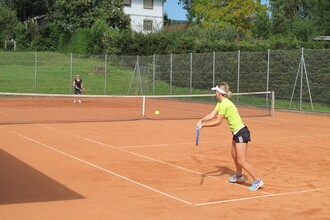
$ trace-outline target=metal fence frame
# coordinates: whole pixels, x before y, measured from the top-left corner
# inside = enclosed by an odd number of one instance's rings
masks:
[[[118,56],[112,55],[88,56],[88,58],[93,57],[98,60],[98,66],[101,70],[100,74],[104,74],[104,81],[98,85],[98,89],[94,89],[95,93],[100,94],[112,94],[111,87],[113,82],[111,68],[115,67],[131,71],[127,95],[131,93],[133,84],[138,87],[135,92],[140,95],[167,95],[178,94],[178,87],[184,87],[187,89],[183,93],[189,95],[195,93],[203,92],[220,81],[224,81],[228,82],[233,92],[250,92],[273,91],[277,92],[277,98],[283,96],[282,98],[290,101],[288,109],[304,110],[303,104],[309,103],[309,110],[314,111],[314,104],[320,102],[330,104],[327,101],[319,98],[313,99],[314,94],[317,98],[323,92],[330,94],[329,90],[330,74],[330,50],[306,50],[302,48],[299,50],[281,51],[268,49],[267,51],[247,52],[243,51],[202,53],[178,54],[143,56]],[[64,73],[69,71],[69,75],[67,85],[69,89],[68,93],[72,94],[72,81],[74,77],[74,73],[85,71],[81,65],[85,62],[80,60],[82,56],[71,53],[62,64]],[[39,76],[42,71],[38,64],[50,61],[43,61],[43,52],[34,52],[34,62],[30,61],[29,65],[34,67],[34,84],[33,89],[29,86],[29,90],[24,92],[31,92],[38,93],[40,87],[42,87],[42,80]],[[5,78],[11,64],[0,55],[0,77]],[[158,81],[163,81],[169,85],[169,91],[160,91],[157,85]],[[313,84],[318,86],[313,93]],[[284,91],[282,87],[286,87],[285,92],[287,94],[283,95]],[[299,94],[295,93],[299,86]],[[309,55],[307,61],[306,56],[306,51]],[[142,79],[149,78],[146,82]],[[300,76],[300,84],[297,83]],[[310,74],[313,79],[308,78]],[[291,95],[287,95],[289,90]],[[299,99],[298,103],[295,99]]]

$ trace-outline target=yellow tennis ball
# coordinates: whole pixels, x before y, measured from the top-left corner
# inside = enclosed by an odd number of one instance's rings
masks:
[[[159,115],[160,113],[157,109],[155,112],[155,115]]]

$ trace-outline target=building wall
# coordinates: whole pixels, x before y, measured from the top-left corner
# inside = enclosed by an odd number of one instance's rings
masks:
[[[131,21],[131,27],[134,31],[147,33],[152,31],[145,31],[144,28],[144,20],[151,20],[152,22],[152,30],[153,32],[161,30],[163,27],[163,6],[164,0],[153,0],[153,9],[144,9],[143,4],[143,0],[132,0],[131,3],[131,7],[125,6],[124,9],[124,13],[128,15],[130,15]]]

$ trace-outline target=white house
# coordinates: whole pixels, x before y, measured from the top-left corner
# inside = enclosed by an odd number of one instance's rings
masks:
[[[131,27],[133,31],[147,33],[158,31],[162,29],[164,21],[163,20],[164,11],[163,7],[165,0],[124,0],[124,13],[130,16],[131,20]]]

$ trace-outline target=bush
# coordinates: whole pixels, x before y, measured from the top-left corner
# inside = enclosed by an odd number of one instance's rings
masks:
[[[43,26],[38,30],[33,38],[32,43],[32,47],[34,50],[43,51],[54,51],[58,48],[57,47],[59,40],[60,32],[53,24],[49,23]]]
[[[104,51],[106,54],[117,55],[121,54],[124,47],[124,44],[122,44],[123,37],[122,33],[118,30],[114,29],[107,29],[105,32],[103,37]]]
[[[93,25],[91,29],[91,38],[92,46],[91,50],[93,54],[100,54],[104,52],[104,46],[103,39],[106,32],[108,28],[106,21],[102,20],[97,20]]]
[[[92,40],[91,33],[90,29],[80,28],[82,29],[79,29],[74,33],[70,39],[69,45],[67,47],[68,52],[79,54],[87,55],[88,54],[92,54],[93,44]]]
[[[30,46],[32,37],[30,33],[27,30],[24,24],[20,23],[18,23],[14,28],[13,32],[14,34],[14,38],[16,42],[17,51],[18,50],[30,50],[31,48]]]

